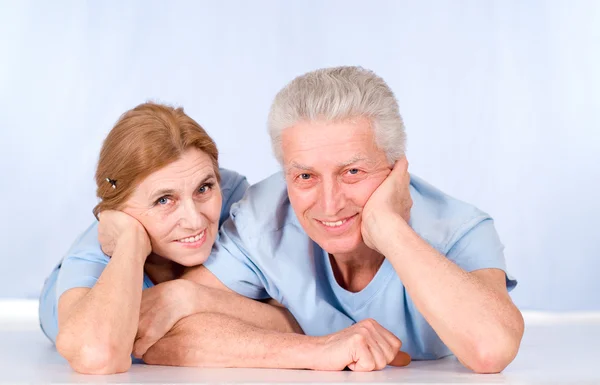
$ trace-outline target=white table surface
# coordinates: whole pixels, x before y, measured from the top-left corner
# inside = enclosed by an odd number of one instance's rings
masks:
[[[600,384],[600,313],[559,314],[525,313],[526,331],[519,355],[503,373],[494,375],[476,375],[464,368],[452,357],[436,361],[414,362],[405,368],[387,368],[381,371],[368,373],[251,369],[208,369],[134,365],[128,373],[109,376],[87,376],[74,373],[41,332],[37,322],[37,304],[32,301],[0,301],[0,384],[31,383],[194,383],[202,384],[223,383],[234,384],[285,383],[344,383],[348,382],[371,383],[438,384],[486,384],[490,383],[523,384]]]

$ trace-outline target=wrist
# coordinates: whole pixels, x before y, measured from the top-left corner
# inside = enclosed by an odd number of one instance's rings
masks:
[[[399,214],[392,212],[381,212],[370,216],[367,220],[372,240],[378,250],[383,253],[391,246],[395,243],[395,239],[402,233],[410,229],[410,227]]]
[[[145,262],[151,251],[150,243],[146,234],[138,231],[126,231],[116,241],[114,254],[121,253],[125,253],[142,261]]]
[[[325,363],[326,359],[322,354],[324,347],[324,337],[307,336],[298,334],[288,333],[287,335],[296,340],[293,344],[291,348],[294,369],[322,370],[326,369]]]
[[[400,255],[402,256],[413,255],[415,250],[423,248],[422,243],[424,242],[416,232],[401,218],[397,218],[389,222],[389,225],[382,231],[380,237],[383,238],[379,251],[387,258]]]

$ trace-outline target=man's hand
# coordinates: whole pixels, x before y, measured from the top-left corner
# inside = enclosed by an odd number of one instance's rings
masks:
[[[151,243],[148,235],[142,224],[137,220],[131,216],[121,211],[115,210],[106,210],[98,214],[99,221],[98,230],[98,239],[101,245],[102,250],[107,256],[112,256],[117,245],[122,244],[132,239],[136,241],[136,247],[144,256],[148,256],[151,251]]]
[[[410,211],[412,207],[412,199],[410,193],[410,175],[408,171],[408,163],[406,157],[402,157],[395,164],[391,172],[379,187],[372,194],[363,209],[361,229],[363,240],[367,246],[379,251],[378,244],[385,238],[386,218],[397,217],[401,217],[407,224],[410,218]]]
[[[405,366],[409,364],[411,360],[409,355],[400,351],[401,341],[393,334],[371,319],[367,319],[339,332],[320,338],[322,348],[317,350],[314,370],[342,370],[346,367],[354,371],[370,371],[384,369],[386,365]]]
[[[165,282],[143,291],[141,304],[139,321],[137,334],[133,349],[133,355],[138,358],[143,357],[147,350],[170,331],[177,322],[185,317],[200,311],[200,305],[204,300],[208,300],[207,295],[202,295],[203,289],[208,289],[190,281],[182,279],[173,280]]]

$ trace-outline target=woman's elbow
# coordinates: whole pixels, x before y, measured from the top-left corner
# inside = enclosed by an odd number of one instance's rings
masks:
[[[74,371],[83,374],[113,374],[125,372],[130,368],[132,363],[130,354],[120,352],[109,344],[96,343],[92,344],[81,343],[79,339],[76,341],[71,337],[67,335],[59,333],[57,337],[56,344],[57,351],[66,359]]]

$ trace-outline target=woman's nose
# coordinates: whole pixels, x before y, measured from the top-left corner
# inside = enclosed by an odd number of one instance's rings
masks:
[[[195,202],[192,201],[188,202],[183,202],[180,208],[181,209],[180,216],[180,223],[183,227],[190,228],[195,230],[200,229],[203,225],[203,217],[201,213],[197,209]]]

